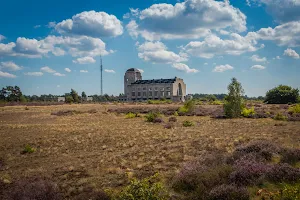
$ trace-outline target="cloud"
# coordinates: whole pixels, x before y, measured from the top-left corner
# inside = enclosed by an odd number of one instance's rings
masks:
[[[59,76],[62,77],[67,75],[63,74],[57,72],[52,75],[57,76]]]
[[[5,72],[0,71],[0,77],[7,78],[16,78],[16,75],[15,75]]]
[[[95,37],[115,37],[123,34],[123,28],[121,23],[115,15],[110,15],[104,12],[86,11],[81,13],[80,13],[73,16],[72,19],[68,19],[64,20],[56,25],[55,28],[58,32],[62,34],[81,35]]]
[[[274,60],[276,59],[279,60],[282,58],[280,56],[277,56],[272,59]]]
[[[208,63],[204,63],[204,65],[208,65]]]
[[[267,61],[266,57],[264,57],[260,58],[259,55],[253,55],[250,59],[255,62],[267,62]]]
[[[174,68],[180,71],[183,71],[187,73],[196,73],[200,71],[196,69],[194,69],[188,68],[190,67],[185,64],[181,63],[175,63],[171,66]]]
[[[265,67],[261,65],[253,65],[251,68],[251,69],[256,70],[262,70],[266,68],[267,67]]]
[[[86,70],[80,70],[81,73],[88,73],[88,71]]]
[[[51,73],[55,73],[56,71],[47,66],[44,67],[43,66],[40,70],[44,72]]]
[[[8,62],[1,62],[0,65],[0,69],[7,69],[11,71],[17,71],[22,69],[23,68],[22,66],[18,66],[18,65],[11,61],[6,61]]]
[[[224,40],[215,35],[210,35],[206,37],[203,41],[193,41],[187,44],[184,48],[185,52],[186,52],[191,55],[195,56],[209,59],[212,58],[217,55],[238,55],[242,54],[246,52],[252,52],[257,51],[260,47],[256,46],[257,42],[253,39],[250,37],[243,37],[238,34],[234,33],[230,34],[231,39],[227,40]]]
[[[48,28],[54,28],[56,26],[56,22],[54,20],[53,22],[49,22],[47,25]]]
[[[129,8],[130,12],[131,13],[127,13],[124,15],[123,16],[124,19],[131,18],[129,17],[134,17],[138,16],[140,12],[138,8],[137,9],[131,8]]]
[[[228,64],[225,65],[220,65],[215,67],[213,71],[214,72],[223,72],[228,70],[232,70],[235,68]]]
[[[283,55],[291,57],[295,59],[299,59],[300,58],[299,54],[294,50],[289,48],[285,50]]]
[[[267,12],[271,14],[275,19],[278,22],[284,23],[285,22],[295,21],[300,20],[300,11],[299,13],[300,7],[300,1],[298,0],[251,0],[252,2],[260,4],[264,4],[266,7]]]
[[[41,27],[41,25],[35,25],[34,28],[36,29]]]
[[[89,64],[94,63],[97,61],[92,57],[90,57],[86,56],[88,57],[78,58],[75,60],[73,60],[73,63],[82,64]]]
[[[5,39],[6,39],[6,37],[0,34],[0,42]]]
[[[117,73],[113,70],[105,69],[104,71],[108,73]]]
[[[137,69],[142,73],[144,73],[144,70],[142,69]]]
[[[60,88],[60,85],[57,85],[57,88]]]
[[[144,61],[148,61],[154,63],[175,63],[180,62],[187,61],[187,57],[188,58],[186,54],[182,53],[177,54],[171,51],[168,51],[166,46],[161,42],[157,41],[159,42],[146,42],[138,46],[138,54],[139,58],[143,59]]]
[[[300,21],[294,21],[277,26],[274,28],[269,27],[267,28],[261,28],[259,31],[255,32],[249,32],[246,37],[252,38],[258,40],[265,40],[274,41],[277,45],[281,46],[298,47],[300,46]]]
[[[146,9],[143,10],[138,13],[137,19],[131,21],[127,26],[129,33],[134,36],[140,35],[147,40],[151,40],[189,38],[196,39],[205,36],[210,33],[210,29],[215,29],[230,28],[239,32],[242,32],[246,30],[246,16],[238,9],[230,5],[229,1],[199,0],[187,0],[183,2],[177,3],[175,5],[163,3],[159,4],[155,4]]]
[[[24,74],[24,75],[31,76],[43,76],[43,73],[41,72],[27,72],[25,73]]]
[[[71,72],[71,69],[67,68],[64,69],[64,70],[69,73]]]
[[[98,38],[94,38],[86,36],[78,36],[74,37],[56,36],[50,35],[45,38],[41,40],[31,39],[21,37],[17,38],[16,43],[12,42],[7,44],[0,43],[0,56],[18,56],[32,58],[40,58],[44,56],[48,56],[49,52],[56,56],[61,56],[67,53],[74,57],[92,56],[104,55],[108,55],[109,53],[113,53],[113,51],[106,51],[106,44],[102,40]]]

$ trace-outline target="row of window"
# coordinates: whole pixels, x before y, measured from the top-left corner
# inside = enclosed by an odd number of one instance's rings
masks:
[[[157,91],[160,89],[160,91],[164,91],[165,89],[165,88],[161,88],[155,87],[154,90]],[[146,87],[142,88],[137,88],[137,91],[140,91],[142,89],[144,91],[148,90],[147,89]],[[166,87],[166,92],[167,91],[170,91],[172,89],[170,87]],[[152,91],[154,89],[150,88],[149,87],[149,91]],[[132,88],[132,91],[135,91],[135,88]]]
[[[154,92],[150,91],[148,92],[148,96],[150,96],[151,98],[153,94],[155,97],[161,96],[165,96],[166,93],[166,97],[167,96],[169,96],[172,94],[170,93],[172,92],[168,91],[165,93],[166,92],[162,91],[160,93],[157,91]],[[137,96],[140,97],[142,95],[144,97],[146,97],[147,96],[147,92],[137,92]],[[132,92],[132,95],[133,97],[136,96],[136,92]]]

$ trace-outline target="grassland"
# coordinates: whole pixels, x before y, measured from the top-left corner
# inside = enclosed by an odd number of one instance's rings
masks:
[[[269,118],[263,119],[216,119],[209,116],[178,116],[173,129],[165,129],[162,123],[155,124],[145,122],[143,116],[127,119],[125,114],[107,111],[121,108],[138,109],[145,106],[151,108],[162,109],[178,107],[178,105],[114,105],[86,104],[84,105],[75,105],[31,106],[27,108],[23,106],[4,107],[0,109],[0,157],[3,161],[2,168],[0,162],[0,180],[9,183],[22,177],[39,176],[49,177],[57,183],[63,192],[65,197],[71,198],[79,194],[87,188],[116,188],[126,185],[129,177],[146,177],[158,172],[167,180],[174,176],[183,163],[194,159],[209,151],[232,152],[237,145],[251,141],[265,139],[270,140],[285,147],[300,148],[300,121],[277,121]],[[54,114],[62,110],[72,110],[77,111],[68,114],[59,116]],[[31,153],[22,153],[26,145],[30,145],[35,150]],[[194,122],[195,126],[183,127],[182,123],[187,120]],[[164,121],[168,122],[168,116],[162,116]]]

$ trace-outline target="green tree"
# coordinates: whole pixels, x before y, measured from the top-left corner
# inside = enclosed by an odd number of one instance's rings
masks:
[[[241,83],[238,82],[236,78],[232,78],[232,82],[228,85],[228,95],[225,97],[224,110],[226,117],[231,118],[236,118],[241,116],[241,113],[244,106],[243,98],[242,97],[244,93]]]
[[[72,97],[75,103],[78,103],[79,101],[79,97],[77,92],[73,89],[71,89],[71,93],[70,94]]]
[[[11,102],[12,101],[17,101],[17,102],[21,100],[22,94],[21,89],[17,86],[8,86],[4,88],[1,89],[3,90],[0,90],[0,100],[3,100]]]
[[[87,97],[86,93],[83,91],[81,97],[84,99],[88,98]]]
[[[67,95],[66,97],[65,95],[65,102],[68,103],[73,103],[74,101],[73,97],[71,95]]]
[[[297,89],[293,89],[292,87],[284,85],[279,85],[279,86],[274,88],[270,90],[266,93],[266,97],[264,102],[270,104],[282,104],[293,103],[297,103],[297,102],[299,95],[299,90]]]

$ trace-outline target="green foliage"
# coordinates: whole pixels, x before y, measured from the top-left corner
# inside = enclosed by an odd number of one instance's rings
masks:
[[[180,107],[178,110],[179,113],[184,113],[193,112],[195,108],[195,101],[193,100],[188,100],[190,101],[186,101],[184,105],[185,106]]]
[[[20,97],[20,102],[25,103],[27,102],[27,100],[25,96],[23,95],[21,96]]]
[[[300,112],[300,104],[297,104],[297,105],[290,107],[288,111],[290,112],[288,113],[295,114],[299,114]]]
[[[184,121],[183,124],[184,127],[190,127],[195,125],[194,122],[190,121],[186,120],[188,121]]]
[[[217,100],[209,102],[209,105],[223,105],[223,102],[219,100]]]
[[[287,117],[283,115],[283,114],[279,112],[279,114],[278,112],[274,118],[275,120],[286,121],[287,119]]]
[[[85,92],[83,91],[81,96],[83,99],[87,98],[87,96]]]
[[[280,190],[274,191],[276,192],[272,192],[265,190],[261,190],[261,195],[260,193],[261,198],[259,199],[264,200],[299,200],[300,198],[300,183],[294,184],[284,184],[284,183],[280,185]]]
[[[79,97],[77,92],[73,89],[71,89],[71,93],[70,94],[72,97],[75,103],[78,103],[79,101]]]
[[[253,106],[252,108],[248,109],[247,108],[243,108],[242,113],[241,113],[243,117],[248,117],[252,116],[256,114]]]
[[[3,90],[0,90],[0,100],[11,102],[14,101],[16,102],[21,101],[21,97],[23,96],[21,90],[18,86],[8,86],[4,88],[1,89]]]
[[[69,95],[68,94],[65,98],[65,102],[68,103],[73,103],[74,101],[73,97]]]
[[[155,175],[141,180],[133,179],[130,184],[126,187],[118,194],[114,197],[111,199],[116,200],[165,200],[169,199],[169,195],[168,195],[167,191],[163,185],[158,179],[158,175],[157,174]]]
[[[28,144],[24,147],[24,148],[22,152],[24,154],[28,153],[32,153],[35,152],[35,149]]]
[[[174,116],[179,116],[178,112],[176,110],[174,113]]]
[[[130,113],[132,112],[128,113],[127,113],[125,117],[125,118],[129,119],[139,117],[139,115],[135,113]]]
[[[279,85],[279,86],[274,88],[270,90],[266,93],[266,97],[264,102],[270,104],[284,104],[293,103],[297,103],[298,98],[299,94],[299,90],[297,89],[293,89],[292,87],[284,85]]]
[[[244,91],[241,85],[242,84],[238,82],[236,78],[232,78],[232,82],[228,85],[228,95],[225,97],[224,110],[226,117],[231,118],[236,118],[241,116],[242,110],[244,106],[243,98],[242,97],[244,93]]]
[[[151,112],[145,115],[145,117],[147,122],[154,122],[156,118],[159,118],[160,116],[160,114],[159,113]]]

